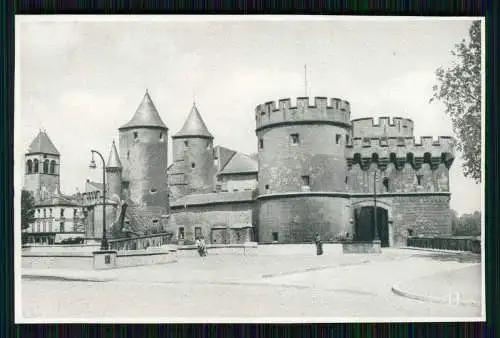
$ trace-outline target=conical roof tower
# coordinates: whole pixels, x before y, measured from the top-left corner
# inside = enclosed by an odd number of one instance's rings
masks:
[[[168,129],[162,120],[147,90],[140,104],[131,120],[123,126],[118,129],[120,130],[133,128],[144,127],[155,128]]]
[[[106,168],[122,168],[122,166],[114,140],[113,141],[108,159],[107,163],[106,164]]]
[[[199,137],[212,139],[214,138],[210,132],[209,132],[207,127],[200,114],[195,104],[193,106],[183,126],[180,131],[173,136],[173,138],[195,137]]]

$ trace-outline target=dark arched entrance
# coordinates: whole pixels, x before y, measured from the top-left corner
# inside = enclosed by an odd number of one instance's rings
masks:
[[[363,206],[355,209],[355,228],[354,241],[371,241],[375,239],[374,216],[374,212],[375,208],[372,206]],[[377,225],[382,247],[388,247],[389,245],[388,213],[386,209],[381,207],[377,207]]]

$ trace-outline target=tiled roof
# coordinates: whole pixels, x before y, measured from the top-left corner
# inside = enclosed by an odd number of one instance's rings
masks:
[[[218,163],[219,165],[217,169],[219,171],[223,168],[225,167],[229,160],[233,157],[236,152],[236,151],[230,149],[222,146],[216,146],[214,149],[214,157],[218,158]]]
[[[137,110],[131,120],[127,123],[118,129],[124,129],[136,127],[154,127],[168,129],[162,120],[147,90]]]
[[[254,173],[258,172],[258,162],[249,156],[239,152],[236,152],[233,156],[228,162],[225,167],[221,170],[220,174],[227,174],[248,173]]]
[[[112,144],[112,145],[108,159],[106,166],[106,167],[111,168],[121,168],[122,166],[115,144],[114,140]]]
[[[40,153],[56,155],[60,155],[60,154],[55,146],[50,139],[46,132],[42,130],[40,130],[40,131],[30,145],[27,152],[28,154],[33,153]]]
[[[86,184],[86,192],[93,191],[97,191],[95,190],[102,191],[103,191],[103,184],[101,183],[91,181],[87,181]]]
[[[183,126],[179,132],[172,137],[177,137],[196,136],[200,137],[213,138],[212,134],[208,130],[208,129],[203,120],[198,110],[194,104]]]

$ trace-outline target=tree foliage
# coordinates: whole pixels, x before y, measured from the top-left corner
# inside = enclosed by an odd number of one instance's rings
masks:
[[[445,104],[445,113],[451,117],[452,125],[457,138],[456,147],[462,153],[464,161],[463,168],[464,176],[473,178],[477,182],[481,182],[481,21],[474,21],[469,29],[469,40],[463,39],[461,43],[455,45],[455,49],[450,52],[455,58],[450,68],[445,69],[441,67],[436,70],[438,84],[433,86],[433,95],[430,101],[438,100]]]
[[[29,225],[35,221],[35,201],[32,193],[26,190],[22,190],[21,201],[21,226],[23,230],[29,227]]]
[[[478,210],[473,213],[469,214],[464,214],[459,217],[455,211],[453,211],[452,222],[452,234],[455,236],[477,236],[481,235],[481,214]]]

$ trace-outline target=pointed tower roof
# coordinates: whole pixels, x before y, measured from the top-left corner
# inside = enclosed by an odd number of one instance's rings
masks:
[[[113,141],[108,159],[107,163],[106,164],[106,168],[122,168],[122,165],[120,160],[119,157],[115,143],[114,139]]]
[[[39,153],[50,154],[59,156],[60,154],[55,146],[52,142],[47,134],[45,130],[40,130],[38,134],[35,138],[30,145],[28,149],[27,154]]]
[[[213,138],[212,134],[208,130],[195,104],[193,106],[183,126],[179,132],[172,137],[174,138],[191,137],[195,136],[196,137]]]
[[[157,128],[168,129],[162,120],[150,96],[147,90],[140,104],[131,120],[123,126],[119,128],[119,130],[132,128],[137,127],[152,127]]]

